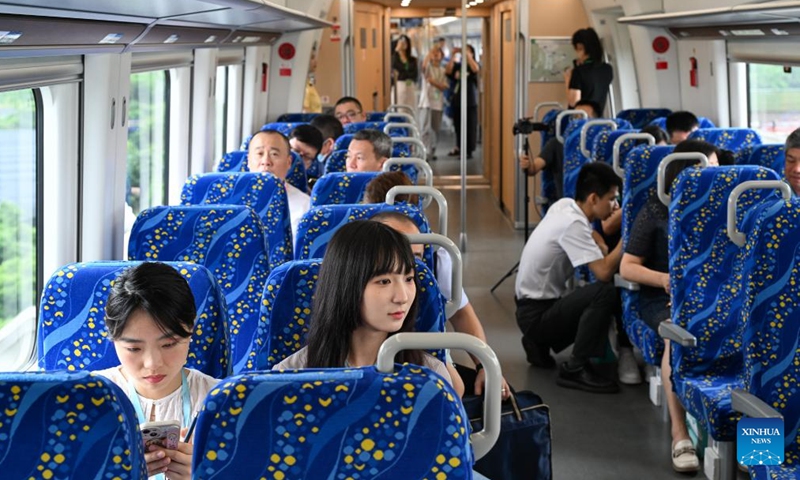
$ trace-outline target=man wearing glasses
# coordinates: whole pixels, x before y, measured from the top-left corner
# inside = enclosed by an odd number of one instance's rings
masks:
[[[353,97],[343,97],[337,101],[334,107],[334,116],[340,121],[343,126],[351,123],[366,122],[366,116],[363,110],[361,102],[357,99]]]

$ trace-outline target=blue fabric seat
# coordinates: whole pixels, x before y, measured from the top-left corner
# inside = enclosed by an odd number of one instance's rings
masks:
[[[275,372],[247,374],[230,378],[210,393],[198,417],[192,473],[199,478],[284,478],[288,479],[317,478],[324,472],[325,478],[360,479],[374,478],[403,480],[429,478],[471,479],[474,459],[469,441],[469,424],[460,400],[448,382],[423,366],[396,366],[394,373],[382,373],[371,367],[352,369],[310,369],[297,372]]]
[[[294,261],[281,266],[271,273],[266,285],[262,302],[258,331],[248,356],[247,370],[267,370],[304,346],[311,321],[313,298],[322,259]],[[431,271],[417,258],[416,273],[420,287],[419,294],[419,311],[415,330],[421,332],[444,332],[445,318],[445,300]],[[430,352],[439,358],[443,358],[443,351]]]
[[[592,150],[592,160],[605,163],[611,165],[613,162],[613,147],[618,138],[625,134],[638,133],[638,130],[628,129],[619,129],[617,130],[603,129],[598,134],[595,140]],[[623,142],[620,148],[620,166],[624,169],[623,159],[634,147],[645,142],[633,140],[628,140]]]
[[[142,262],[108,261],[69,264],[56,271],[45,285],[41,299],[37,338],[38,366],[45,370],[64,370],[73,371],[106,369],[120,364],[114,347],[108,336],[104,321],[106,301],[114,279],[126,269]],[[197,311],[195,326],[186,365],[216,378],[223,378],[230,373],[230,363],[227,309],[222,291],[209,271],[201,265],[185,262],[165,262],[180,273],[188,282],[193,294]]]
[[[546,212],[548,207],[559,199],[556,193],[557,192],[553,173],[547,169],[540,171],[540,178],[542,190],[542,196],[546,199],[546,203],[542,206],[543,212]],[[559,109],[551,109],[542,117],[542,122],[550,126],[547,130],[540,132],[541,142],[540,153],[551,138],[555,138],[555,123],[557,115],[562,111]]]
[[[386,117],[386,112],[370,112],[366,114],[366,122],[383,122]],[[390,116],[388,119],[389,122],[401,123],[405,123],[408,119],[403,116]]]
[[[689,137],[691,139],[703,140],[715,145],[719,148],[729,150],[734,152],[735,164],[740,164],[749,159],[754,147],[762,143],[760,135],[754,130],[747,128],[701,128],[691,133]]]
[[[754,165],[758,165],[771,168],[782,176],[784,175],[785,165],[785,146],[782,144],[763,144],[754,146],[749,158],[740,158],[740,164]]]
[[[621,239],[624,251],[630,238],[630,232],[636,217],[651,195],[655,194],[656,188],[656,176],[659,163],[666,156],[672,152],[674,147],[670,146],[640,146],[635,148],[628,154],[624,169],[625,173],[622,202],[622,212]],[[641,350],[644,361],[649,364],[659,366],[663,355],[664,343],[656,331],[649,327],[641,318],[639,312],[639,292],[622,289],[621,294],[623,310],[623,324],[625,331],[633,345]]]
[[[431,233],[427,219],[418,207],[405,204],[392,205],[380,204],[371,204],[369,205],[326,205],[313,208],[303,216],[297,230],[297,238],[295,244],[295,260],[301,260],[319,258],[323,258],[328,243],[335,232],[343,225],[355,220],[366,220],[384,211],[394,211],[407,216],[416,223],[421,233]],[[429,269],[434,269],[433,251],[430,245],[426,245],[423,257]]]
[[[58,480],[111,478],[141,480],[147,477],[142,438],[138,426],[134,409],[124,392],[111,381],[88,372],[27,372],[23,373],[0,373],[0,404],[4,405],[0,413],[0,470],[4,479],[40,478]]]
[[[269,264],[271,269],[293,258],[292,245],[291,221],[286,190],[283,182],[270,173],[240,173],[211,173],[191,176],[187,179],[182,190],[181,201],[183,205],[212,205],[227,204],[247,206],[254,210],[259,217],[265,230],[269,249]]]
[[[671,109],[659,108],[637,108],[633,109],[627,109],[620,112],[616,115],[617,119],[625,120],[629,122],[634,129],[640,129],[648,125],[657,118],[662,117],[666,117],[672,113]]]
[[[587,122],[586,120],[577,120],[570,123],[569,132],[565,137],[564,150],[563,177],[563,193],[565,197],[574,198],[576,189],[577,178],[581,168],[584,164],[592,161],[592,158],[588,158],[581,152],[580,145],[581,130]],[[594,141],[603,130],[610,130],[610,127],[605,125],[597,125],[588,129],[586,136],[586,146],[589,151],[593,150]],[[627,121],[621,120],[614,120],[618,129],[630,129],[630,125]]]
[[[248,152],[246,149],[226,153],[220,161],[216,168],[216,172],[245,172],[249,171],[247,167],[247,158]]]
[[[348,173],[337,172],[330,173],[320,178],[316,183],[312,191],[310,205],[313,207],[324,205],[339,204],[356,204],[361,202],[367,184],[379,174],[379,172],[360,172]]]
[[[235,374],[244,366],[245,356],[257,327],[259,307],[264,286],[269,273],[269,254],[263,226],[257,214],[248,207],[229,205],[213,206],[169,206],[155,207],[142,211],[137,218],[131,232],[128,253],[130,260],[176,260],[203,264],[213,274],[225,295],[229,320],[232,370]]]
[[[376,121],[372,121],[351,123],[344,126],[344,134],[354,134],[360,130],[369,129],[377,130],[383,132],[384,127],[389,123],[382,120]],[[399,128],[393,128],[390,133],[390,136],[409,136],[409,131],[405,128],[401,127]]]
[[[784,421],[784,439],[785,457],[782,466],[750,466],[751,478],[761,480],[800,480],[800,392],[796,382],[800,375],[800,312],[797,308],[797,300],[800,296],[800,279],[798,275],[798,240],[800,236],[800,201],[794,197],[790,202],[780,201],[772,202],[761,209],[753,230],[747,237],[744,272],[743,338],[745,371],[744,382],[745,389],[782,414]]]
[[[344,150],[336,150],[331,153],[328,157],[325,164],[325,175],[335,172],[346,172],[346,162],[348,150]],[[324,178],[324,176],[320,178]]]
[[[337,138],[334,144],[334,151],[339,150],[347,150],[351,141],[353,137],[353,134],[344,134]]]
[[[261,131],[268,130],[275,130],[279,132],[288,137],[294,129],[298,126],[307,124],[307,122],[271,122],[263,125],[260,129]]]
[[[740,314],[743,303],[740,249],[728,239],[726,231],[728,196],[737,185],[749,180],[778,180],[777,174],[770,169],[754,166],[732,166],[701,169],[693,168],[681,173],[675,183],[670,208],[670,275],[673,322],[697,337],[697,346],[690,348],[674,344],[671,358],[673,387],[680,401],[716,441],[734,441],[737,416],[731,405],[731,390],[742,386],[743,359]],[[738,212],[740,222],[749,209],[775,193],[765,190],[750,190],[740,196]]]
[[[316,117],[320,115],[319,113],[286,113],[279,116],[276,121],[278,123],[306,123],[311,121]]]

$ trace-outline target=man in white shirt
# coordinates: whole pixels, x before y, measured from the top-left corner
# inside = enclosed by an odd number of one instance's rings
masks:
[[[522,341],[529,362],[535,366],[551,368],[556,365],[549,353],[550,348],[558,352],[574,344],[570,358],[560,366],[557,383],[561,386],[599,393],[612,393],[618,391],[618,385],[594,372],[588,359],[604,355],[609,327],[620,312],[619,300],[612,281],[621,260],[621,241],[606,257],[593,238],[591,225],[594,220],[607,218],[618,208],[617,199],[621,182],[609,165],[602,163],[590,163],[583,166],[579,174],[576,190],[576,199],[564,198],[553,204],[542,221],[532,233],[523,250],[516,282],[517,321],[523,333]],[[576,289],[567,295],[567,283],[573,276],[575,268],[586,264],[599,281]]]
[[[283,180],[285,185],[290,213],[293,238],[296,238],[297,228],[303,215],[310,209],[310,196],[285,181],[287,174],[292,163],[291,148],[287,137],[275,130],[264,130],[253,135],[248,148],[248,168],[250,172],[268,172]]]
[[[349,145],[347,154],[346,167],[346,172],[381,172],[384,162],[392,155],[392,142],[390,137],[386,134],[380,131],[371,129],[364,129],[355,133]]]

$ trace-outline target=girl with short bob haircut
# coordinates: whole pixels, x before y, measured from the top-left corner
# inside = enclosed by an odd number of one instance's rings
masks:
[[[126,392],[134,407],[140,424],[155,421],[177,421],[182,427],[180,440],[184,440],[186,430],[202,406],[205,396],[220,381],[196,370],[185,368],[196,314],[194,297],[186,280],[172,267],[163,263],[145,262],[125,270],[115,280],[106,304],[105,324],[121,365],[96,372],[117,384]],[[192,445],[188,440],[179,442],[176,451],[153,445],[147,447],[145,454],[149,475],[166,474],[170,480],[191,479]]]
[[[313,301],[312,320],[308,336],[307,346],[275,365],[272,370],[371,366],[375,364],[380,346],[389,337],[398,332],[413,332],[418,311],[417,280],[415,273],[415,259],[407,238],[390,227],[374,221],[354,221],[343,226],[336,232],[328,245],[320,270]],[[403,350],[397,356],[395,361],[426,366],[451,382],[451,378],[443,362],[420,350]]]

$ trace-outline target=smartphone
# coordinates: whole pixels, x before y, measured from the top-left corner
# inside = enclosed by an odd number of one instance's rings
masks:
[[[178,448],[180,429],[180,424],[176,421],[159,421],[155,422],[149,422],[139,425],[143,438],[145,450],[147,452],[150,445],[157,445],[167,449],[174,450]]]

